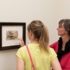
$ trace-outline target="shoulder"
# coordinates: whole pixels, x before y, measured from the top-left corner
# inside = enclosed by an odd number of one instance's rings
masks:
[[[30,43],[31,44],[25,45],[21,47],[17,50],[17,54],[21,53],[19,54],[25,54],[27,51],[27,46],[30,50],[32,46],[33,47],[34,46]]]
[[[26,50],[26,47],[24,46],[22,47],[21,47],[16,51],[19,52],[17,51],[22,52]]]
[[[49,46],[52,47],[57,46],[58,45],[58,41],[57,41],[53,43]]]
[[[55,53],[54,49],[50,47],[49,48],[49,52],[51,53]]]
[[[54,49],[56,53],[58,50],[58,41],[57,41],[53,43],[49,46]]]
[[[53,48],[49,47],[49,52],[51,60],[55,60],[53,59],[57,58],[57,55]]]
[[[26,47],[24,46],[22,47],[20,47],[17,51],[16,56],[22,59],[25,58],[26,54]]]

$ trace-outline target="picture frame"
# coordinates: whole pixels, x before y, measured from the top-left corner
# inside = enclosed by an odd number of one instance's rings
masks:
[[[21,37],[23,40],[25,44],[26,42],[26,23],[24,22],[0,22],[0,50],[7,50],[12,49],[16,49],[20,47],[19,40]]]

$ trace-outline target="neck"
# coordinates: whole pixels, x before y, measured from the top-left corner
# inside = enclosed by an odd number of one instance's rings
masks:
[[[38,43],[38,40],[31,40],[31,43]]]
[[[65,46],[68,41],[69,41],[70,37],[68,36],[63,36],[62,39],[63,43],[62,46],[62,50],[65,50]]]
[[[67,36],[63,36],[62,39],[64,45],[70,38],[70,37],[66,35]]]

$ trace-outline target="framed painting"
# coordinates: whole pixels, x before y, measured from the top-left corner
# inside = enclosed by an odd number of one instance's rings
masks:
[[[26,23],[24,22],[0,22],[0,50],[6,50],[11,49],[15,49],[20,47],[19,40],[19,38],[21,38],[25,41],[23,42],[26,43]]]

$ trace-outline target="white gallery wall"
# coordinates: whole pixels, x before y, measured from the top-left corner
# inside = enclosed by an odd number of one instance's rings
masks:
[[[70,0],[0,0],[0,22],[26,22],[26,25],[28,25],[30,21],[38,19],[43,21],[45,24],[46,25],[47,25],[49,32],[50,40],[50,44],[58,39],[57,30],[56,30],[58,23],[58,21],[62,18],[70,18]],[[13,49],[15,50],[0,51],[0,70],[16,70],[16,54],[15,56],[17,49]],[[28,41],[28,37],[26,41],[27,43]]]

